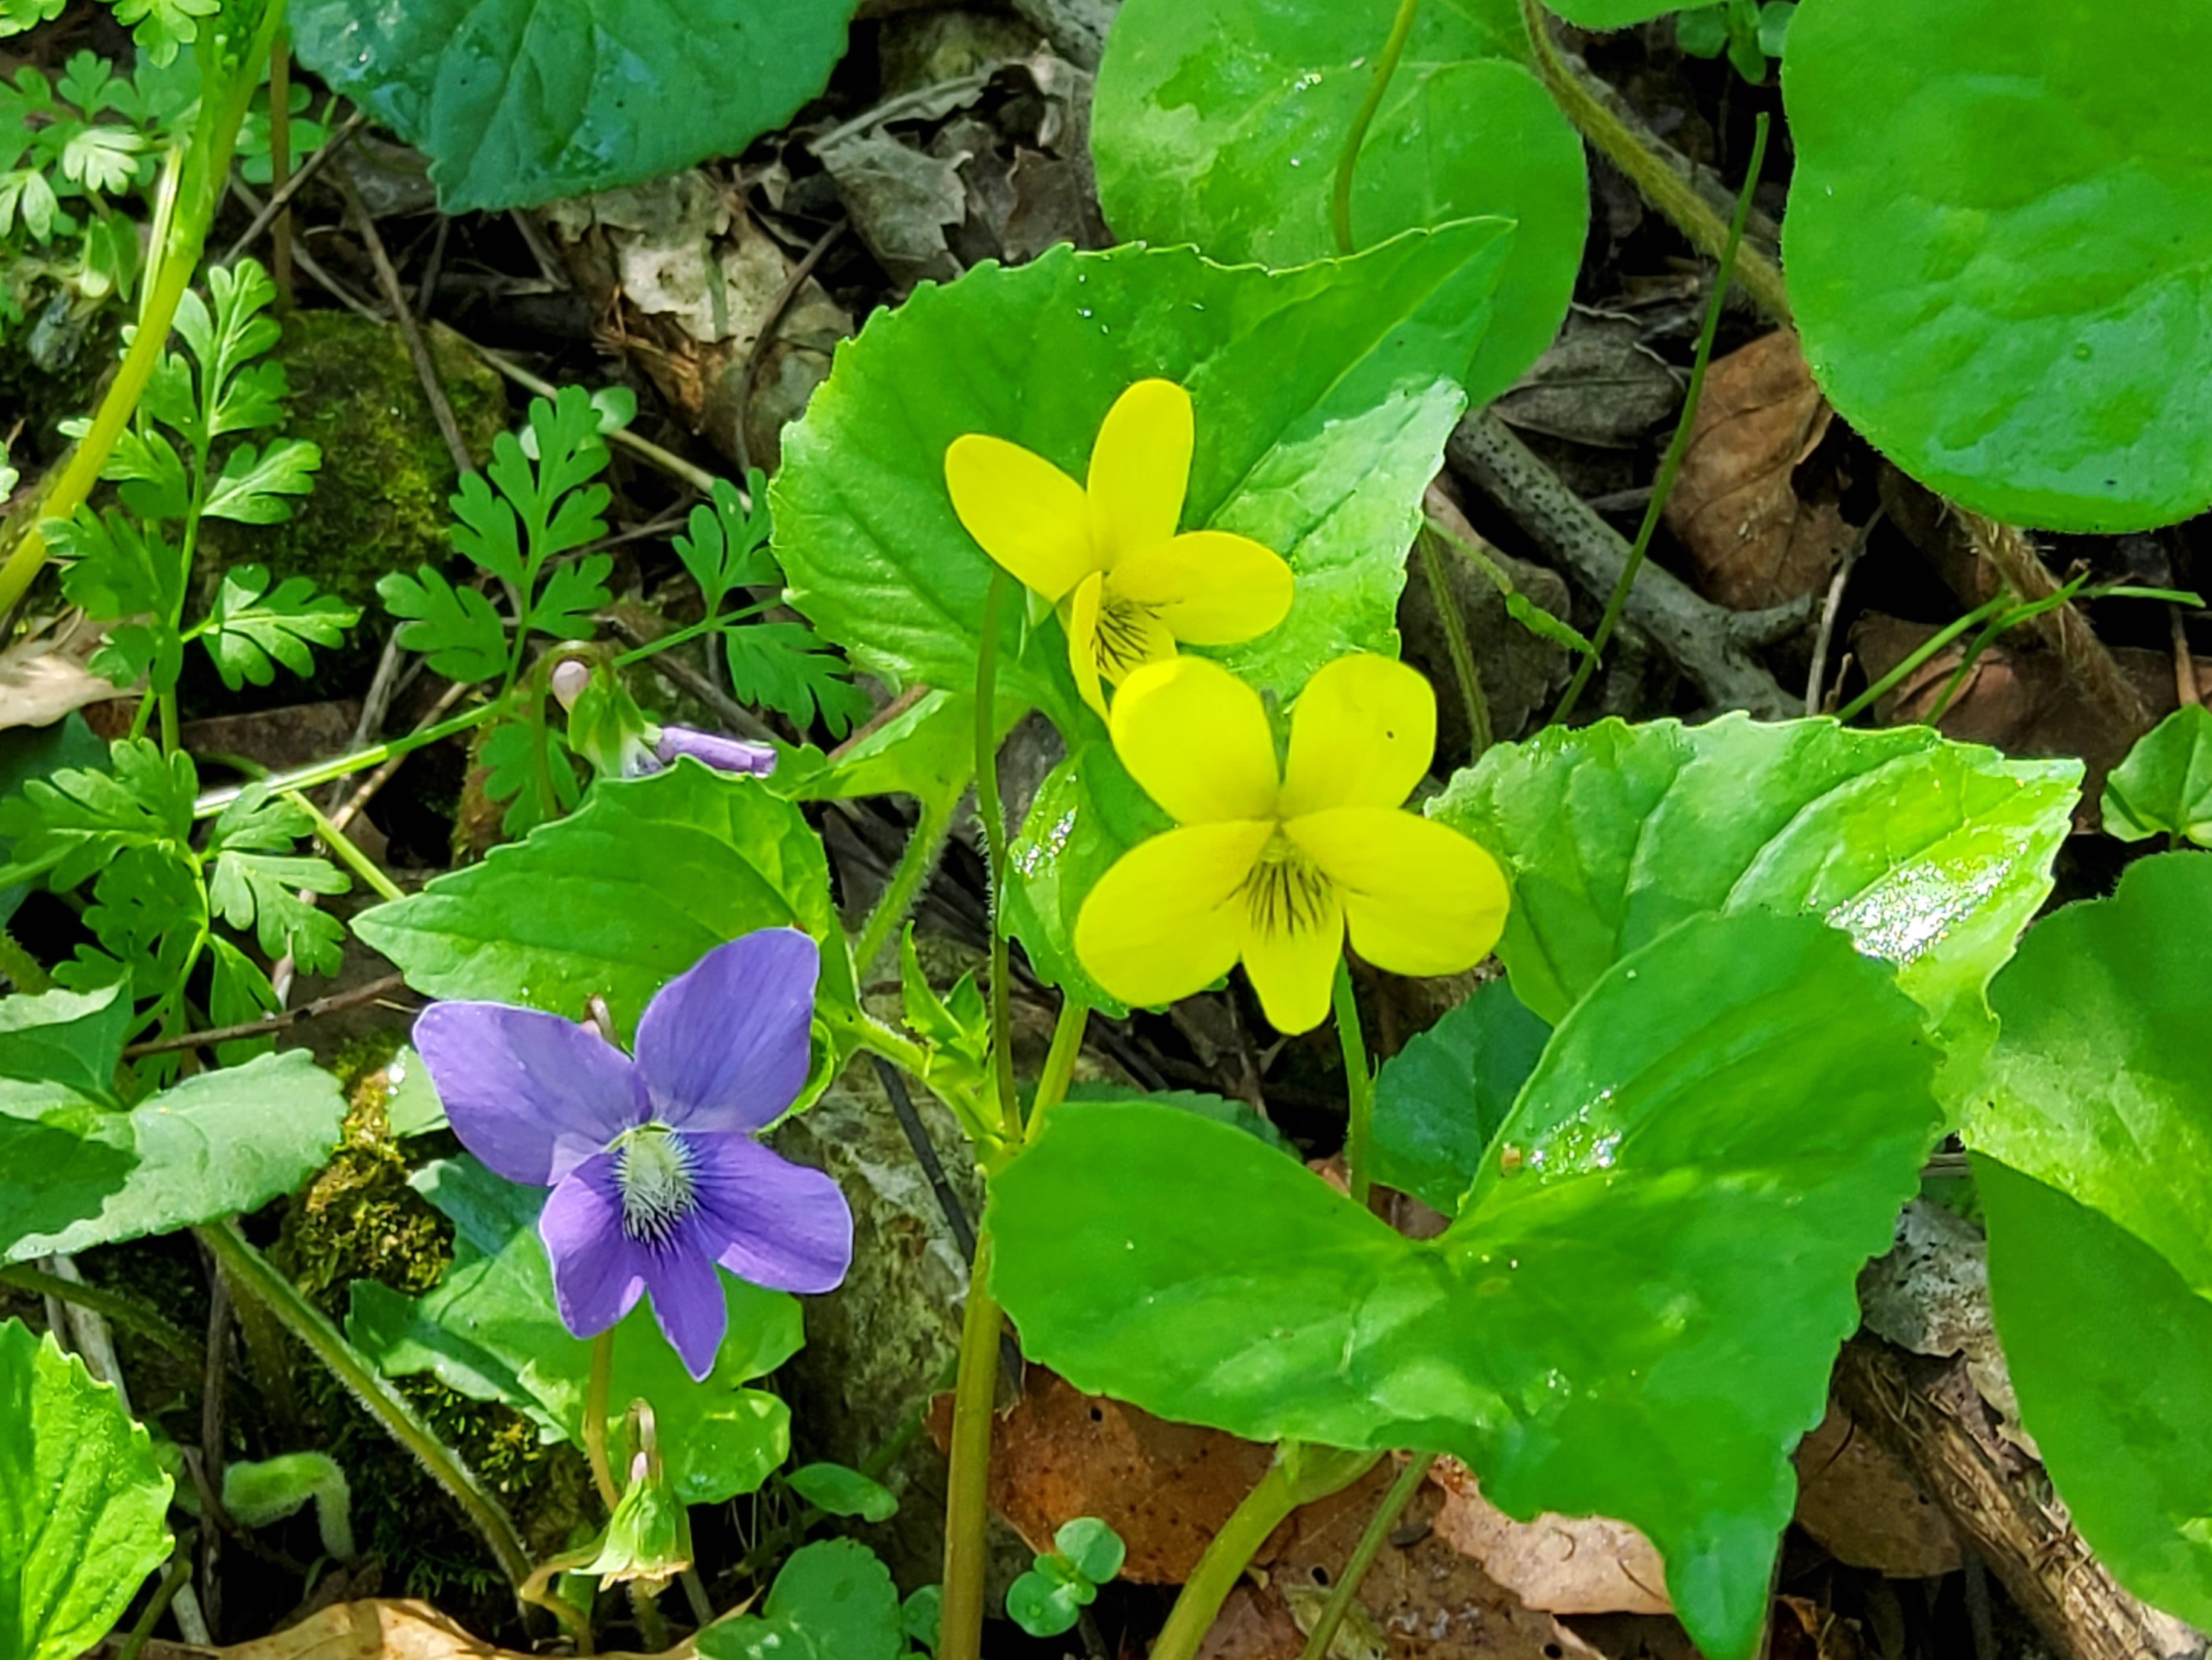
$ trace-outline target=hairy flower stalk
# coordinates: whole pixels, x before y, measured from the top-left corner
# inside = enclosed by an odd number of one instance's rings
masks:
[[[729,1318],[717,1266],[758,1285],[799,1292],[823,1292],[841,1284],[851,1260],[853,1223],[842,1195],[828,1176],[787,1162],[754,1139],[788,1109],[807,1079],[817,948],[799,930],[768,928],[716,948],[657,994],[640,1019],[634,1059],[592,1029],[542,1012],[481,1001],[436,1003],[416,1021],[416,1041],[459,1138],[489,1166],[507,1179],[553,1189],[539,1220],[562,1320],[580,1338],[610,1330],[649,1292],[657,1320],[695,1379],[710,1372]]]

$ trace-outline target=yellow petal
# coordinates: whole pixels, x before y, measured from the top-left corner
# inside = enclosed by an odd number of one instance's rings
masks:
[[[1218,823],[1171,830],[1140,844],[1121,857],[1094,885],[1079,914],[1073,939],[1078,957],[1100,986],[1131,1006],[1156,1006],[1198,992],[1227,972],[1237,960],[1243,931],[1243,909],[1238,894],[1255,856],[1274,833],[1270,823]]]
[[[1103,579],[1102,573],[1093,572],[1081,581],[1061,604],[1060,613],[1067,640],[1072,672],[1083,700],[1103,720],[1109,715],[1101,685],[1097,662],[1097,634]]]
[[[972,537],[993,559],[1029,588],[1055,603],[1099,564],[1092,551],[1084,488],[1047,460],[1009,441],[971,433],[957,438],[947,449],[945,464],[946,481],[957,514]]]
[[[1106,417],[1092,451],[1087,476],[1091,531],[1104,569],[1167,541],[1175,535],[1183,506],[1194,442],[1194,419],[1189,395],[1175,382],[1153,378],[1133,384],[1121,394]]]
[[[1178,823],[1188,824],[1273,818],[1279,780],[1272,734],[1260,695],[1219,665],[1200,658],[1180,657],[1138,670],[1123,682],[1114,702],[1109,727],[1116,752],[1139,785]]]
[[[1284,559],[1260,543],[1230,532],[1200,531],[1179,535],[1160,548],[1129,558],[1114,568],[1109,587],[1131,599],[1153,606],[1176,640],[1199,645],[1227,645],[1250,640],[1279,624],[1291,606],[1294,575]]]
[[[1095,642],[1097,671],[1118,687],[1134,672],[1150,664],[1170,660],[1177,655],[1176,637],[1154,609],[1134,605],[1115,593],[1109,574],[1103,578]]]
[[[1337,659],[1314,673],[1293,706],[1281,810],[1285,819],[1338,806],[1396,807],[1403,803],[1428,769],[1435,748],[1435,695],[1418,670],[1380,655],[1360,654]]]
[[[1279,1031],[1292,1035],[1312,1030],[1328,1014],[1334,973],[1345,938],[1345,914],[1338,894],[1324,876],[1297,855],[1270,860],[1265,854],[1249,879],[1241,905],[1244,929],[1241,957],[1268,1021]]]
[[[1284,832],[1308,854],[1341,896],[1353,950],[1381,969],[1413,976],[1463,972],[1488,955],[1503,931],[1509,903],[1508,886],[1497,863],[1481,847],[1449,827],[1411,812],[1376,807],[1345,807],[1290,819]]]

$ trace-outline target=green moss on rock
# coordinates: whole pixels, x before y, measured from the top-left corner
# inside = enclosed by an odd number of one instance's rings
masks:
[[[374,584],[386,572],[450,558],[448,501],[459,476],[403,341],[397,331],[341,311],[301,311],[287,319],[278,356],[286,368],[289,390],[283,433],[317,443],[324,458],[313,489],[288,521],[267,527],[210,526],[209,552],[216,563],[246,561],[268,565],[279,579],[297,574],[378,616]],[[434,327],[428,332],[432,355],[468,451],[480,464],[510,418],[503,381],[449,331]]]

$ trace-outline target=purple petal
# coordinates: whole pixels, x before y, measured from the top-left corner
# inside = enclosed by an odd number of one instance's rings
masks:
[[[412,1034],[456,1134],[486,1165],[512,1181],[550,1186],[647,1116],[646,1095],[632,1062],[591,1030],[548,1013],[495,1003],[459,1001],[434,1003],[418,1018]]]
[[[794,928],[758,930],[713,950],[656,994],[638,1024],[636,1063],[658,1120],[675,1128],[722,1133],[757,1129],[772,1122],[789,1107],[805,1082],[810,1061],[810,1031],[819,954],[812,939]]]
[[[695,1381],[704,1381],[713,1368],[729,1321],[725,1293],[714,1262],[694,1245],[688,1231],[645,1258],[646,1272],[656,1320]]]
[[[688,756],[716,770],[737,775],[765,775],[773,773],[778,762],[777,751],[770,745],[747,742],[679,726],[663,727],[654,751],[660,762],[672,765],[680,757]]]
[[[852,1259],[854,1225],[848,1205],[834,1180],[823,1172],[792,1163],[741,1134],[690,1134],[684,1137],[697,1187],[697,1205],[686,1231],[722,1266],[755,1285],[795,1292],[824,1293],[842,1283]]]
[[[615,1325],[635,1306],[647,1286],[652,1252],[624,1233],[617,1155],[601,1152],[580,1164],[554,1188],[540,1216],[539,1231],[550,1259],[559,1312],[565,1325],[578,1337],[591,1338]]]

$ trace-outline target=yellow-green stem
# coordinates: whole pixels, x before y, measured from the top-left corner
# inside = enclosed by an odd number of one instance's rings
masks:
[[[1367,1205],[1371,1189],[1370,1163],[1374,1079],[1362,1029],[1347,958],[1339,957],[1333,993],[1333,1007],[1346,1070],[1348,1116],[1346,1155],[1351,1196],[1363,1207]]]
[[[998,1098],[996,1122],[1002,1134],[1018,1138],[1020,1123],[1012,1055],[1010,999],[1010,951],[1003,910],[1007,855],[1004,814],[998,783],[994,711],[999,636],[1012,579],[994,563],[985,601],[978,653],[975,743],[976,806],[986,843],[991,933],[989,969],[992,1061]]]
[[[495,700],[414,733],[344,756],[255,781],[276,792],[308,789],[358,772],[366,771],[425,746],[472,728],[501,712],[504,706]],[[206,792],[194,802],[195,818],[214,817],[239,798],[242,787],[230,786]]]
[[[283,791],[286,799],[306,812],[313,822],[316,836],[380,897],[388,902],[404,898],[404,891],[301,790]]]
[[[0,615],[10,610],[27,590],[48,556],[41,526],[44,518],[70,519],[90,496],[161,359],[179,303],[197,271],[253,88],[259,82],[261,64],[283,26],[283,0],[273,0],[236,74],[243,88],[205,88],[203,96],[213,99],[223,89],[231,94],[209,128],[209,148],[197,161],[203,187],[189,204],[182,204],[159,250],[159,267],[146,292],[137,333],[91,423],[45,500],[40,514],[0,567]]]
[[[1358,155],[1404,52],[1418,12],[1419,0],[1400,0],[1390,33],[1375,67],[1368,91],[1349,131],[1334,177],[1332,198],[1332,217],[1336,241],[1340,252],[1348,256],[1357,252],[1352,222],[1352,197]]]
[[[1464,617],[1450,584],[1437,534],[1425,526],[1417,533],[1417,544],[1425,580],[1437,610],[1462,694],[1469,735],[1469,766],[1480,758],[1494,740],[1486,699],[1467,632]]]
[[[1569,120],[1634,184],[1644,198],[1656,207],[1693,246],[1710,257],[1718,258],[1728,238],[1727,224],[1711,205],[1596,98],[1566,63],[1551,33],[1548,12],[1539,0],[1522,0],[1522,9],[1538,76]],[[1790,324],[1792,315],[1780,267],[1755,251],[1742,257],[1741,281],[1755,303],[1779,323]]]
[[[1042,1127],[1045,1114],[1066,1097],[1080,1052],[1090,1012],[1086,1005],[1064,996],[1057,1018],[1054,1031],[1034,1098],[1024,1139],[1034,1136]]]
[[[606,1444],[606,1429],[611,1407],[614,1329],[609,1328],[592,1341],[584,1425],[586,1451],[593,1481],[604,1505],[611,1515],[618,1504],[620,1493],[612,1472]]]
[[[1425,1479],[1437,1455],[1425,1452],[1410,1459],[1374,1511],[1346,1566],[1339,1575],[1320,1615],[1310,1631],[1300,1660],[1328,1660],[1334,1638],[1383,1542]]]
[[[457,1503],[488,1546],[519,1596],[532,1572],[528,1552],[506,1511],[466,1465],[313,1304],[244,1237],[234,1222],[224,1219],[194,1230],[218,1262],[234,1292],[252,1298],[276,1318],[344,1384],[373,1418],[415,1456]]]
[[[1276,1460],[1218,1532],[1185,1584],[1152,1651],[1151,1660],[1193,1660],[1223,1604],[1269,1535],[1300,1506],[1340,1490],[1370,1469],[1380,1455],[1304,1446],[1286,1442],[1278,1446]]]
[[[991,1427],[999,1370],[1001,1310],[989,1290],[993,1243],[988,1233],[978,1237],[963,1316],[949,1450],[948,1491],[940,1627],[937,1660],[980,1660],[985,1596]]]
[[[947,839],[951,817],[951,806],[926,797],[921,800],[917,820],[876,906],[866,919],[854,948],[854,964],[865,982],[913,909],[931,873],[935,869]]]
[[[1611,642],[1677,477],[1692,435],[1715,339],[1764,157],[1769,131],[1769,117],[1762,112],[1758,118],[1750,164],[1723,248],[1697,345],[1686,397],[1636,538],[1591,642],[1592,652],[1579,663],[1549,724],[1563,724],[1571,714]]]

